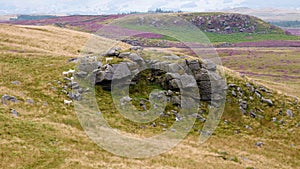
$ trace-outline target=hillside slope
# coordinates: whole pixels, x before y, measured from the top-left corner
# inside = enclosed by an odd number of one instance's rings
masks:
[[[180,14],[166,14],[169,15],[175,15],[179,17],[183,18],[199,27],[208,37],[212,43],[224,43],[222,42],[234,43],[251,41],[278,40],[299,40],[299,37],[288,35],[281,29],[266,22],[258,18],[252,16],[233,13],[184,13]],[[60,27],[73,29],[86,32],[95,33],[104,26],[114,21],[114,20],[128,16],[129,15],[74,15],[72,16],[64,16],[55,18],[47,19],[35,20],[13,21],[7,21],[1,23],[20,25],[54,25]],[[154,39],[163,40],[173,40],[168,37],[155,35]],[[153,39],[153,37],[154,36],[146,36],[146,39]],[[135,30],[135,27],[129,27],[127,28]]]
[[[79,123],[72,106],[64,105],[65,94],[61,90],[64,79],[61,72],[74,68],[75,64],[68,59],[77,57],[78,53],[89,38],[90,34],[53,27],[25,27],[0,25],[0,97],[5,94],[16,97],[18,102],[9,101],[6,105],[0,104],[0,155],[1,159],[0,168],[197,168],[201,167],[208,168],[296,168],[300,165],[299,116],[299,107],[293,98],[282,96],[273,91],[271,95],[264,93],[274,101],[275,106],[271,107],[257,100],[252,103],[247,100],[250,104],[256,107],[259,114],[265,118],[253,118],[248,115],[242,115],[239,106],[239,99],[247,99],[231,96],[231,88],[228,94],[228,100],[222,120],[214,135],[204,145],[198,145],[198,132],[197,127],[185,140],[172,150],[159,156],[146,159],[128,159],[112,155],[99,147],[88,138]],[[137,124],[127,124],[131,127],[126,127],[126,120],[122,119],[114,107],[109,93],[99,89],[99,97],[102,98],[103,111],[116,126],[122,128],[126,131],[144,132]],[[248,91],[246,83],[251,82],[247,78],[243,78],[228,70],[228,82],[236,84],[244,91],[248,99]],[[107,39],[100,38],[101,46],[105,49],[115,42]],[[294,115],[292,118],[285,114],[288,109],[292,110]],[[150,125],[145,132],[158,131],[162,128],[156,128],[152,131]],[[256,142],[263,142],[263,147],[256,146]],[[272,122],[272,117],[276,117],[276,122]],[[279,114],[281,107],[283,113]],[[252,84],[258,89],[258,85]],[[285,123],[280,123],[281,119]]]

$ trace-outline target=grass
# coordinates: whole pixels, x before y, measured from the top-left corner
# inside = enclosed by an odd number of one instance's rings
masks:
[[[197,128],[175,148],[156,157],[144,159],[130,159],[119,157],[105,151],[99,147],[87,137],[78,120],[73,107],[64,105],[63,100],[68,98],[59,91],[62,87],[56,81],[64,81],[61,72],[74,67],[74,63],[68,63],[67,60],[77,56],[82,47],[89,39],[90,35],[85,33],[51,27],[35,27],[44,31],[23,27],[0,25],[1,48],[0,63],[0,95],[7,94],[15,96],[22,102],[16,103],[10,103],[6,106],[0,104],[0,168],[188,168],[195,169],[201,166],[208,168],[239,168],[243,169],[247,167],[264,168],[297,168],[299,164],[299,129],[294,127],[296,121],[299,121],[299,113],[296,105],[286,105],[287,108],[291,108],[296,116],[293,120],[282,116],[287,123],[282,128],[274,124],[241,116],[237,105],[238,99],[228,98],[233,100],[228,103],[222,121],[213,136],[203,145],[198,144]],[[107,118],[115,127],[119,127],[124,130],[149,135],[160,131],[160,128],[150,128],[146,130],[140,129],[138,124],[132,123],[123,118],[114,110],[109,93],[98,88],[98,97],[105,106],[101,106]],[[229,82],[241,85],[249,80],[228,73]],[[278,103],[294,102],[288,97],[274,94],[273,98]],[[100,39],[104,46],[102,51],[111,45],[105,43],[116,43],[106,39]],[[266,114],[272,114],[277,109],[262,107]],[[10,112],[10,108],[16,109],[19,113],[19,117],[14,117]],[[262,141],[266,144],[260,149],[253,145],[258,141]],[[36,102],[32,105],[24,102],[29,97]],[[244,128],[245,124],[251,125],[254,129],[249,131]],[[21,81],[20,85],[13,85],[11,81]],[[236,129],[240,130],[241,134],[233,134]],[[225,119],[229,121],[228,125],[222,123]],[[256,101],[252,105],[261,105]],[[142,97],[138,93],[136,97]],[[290,147],[292,143],[296,147]],[[152,86],[149,90],[157,87]],[[58,91],[53,90],[54,86]],[[45,101],[49,105],[44,105]],[[172,120],[166,122],[172,123]]]

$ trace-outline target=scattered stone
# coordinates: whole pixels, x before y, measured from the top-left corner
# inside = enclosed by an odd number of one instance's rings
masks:
[[[272,119],[273,122],[276,122],[277,120],[276,116],[275,118],[274,116]]]
[[[236,130],[235,129],[234,134],[240,134],[240,130]]]
[[[262,142],[257,142],[255,145],[258,147],[261,147],[265,144]]]
[[[292,117],[294,116],[292,111],[288,109],[286,112],[287,116]]]
[[[172,132],[176,132],[177,130],[173,128],[171,128],[170,131]]]
[[[14,102],[18,102],[17,98],[13,96],[10,96],[6,94],[4,94],[1,99],[2,104],[5,105],[6,105],[8,100],[9,101],[16,103]]]
[[[167,127],[167,124],[159,122],[159,125],[165,127]]]
[[[73,100],[79,101],[82,100],[82,95],[79,93],[70,92],[68,95],[69,98]]]
[[[228,120],[224,120],[224,124],[228,124]]]
[[[272,101],[273,100],[267,99],[266,99],[262,97],[261,101],[264,103],[266,103],[270,106],[273,106],[274,105]]]
[[[255,91],[255,95],[259,98],[261,98],[262,97],[259,91]]]
[[[13,81],[12,84],[16,85],[20,85],[22,83],[19,81]]]
[[[237,95],[235,91],[232,91],[232,96],[237,97]]]
[[[255,118],[258,116],[252,111],[250,111],[250,117]]]
[[[278,123],[281,125],[285,123],[283,119],[281,119]]]
[[[248,107],[248,105],[246,101],[241,101],[240,104],[241,107],[246,110]]]
[[[143,47],[139,46],[133,46],[129,49],[131,50],[135,50],[135,51],[139,50],[143,50]]]
[[[247,113],[245,109],[243,109],[240,105],[240,109],[243,115],[246,115]]]
[[[231,88],[238,86],[235,84],[229,84],[228,87]]]
[[[245,128],[249,130],[252,129],[249,125],[246,125]]]
[[[156,127],[157,126],[155,122],[151,123],[152,128],[153,127]]]
[[[34,100],[30,99],[27,99],[26,102],[30,104],[34,104],[35,103]]]
[[[77,63],[79,60],[79,58],[72,58],[67,60],[69,61],[67,62]]]
[[[16,117],[20,116],[19,115],[18,112],[14,109],[11,109],[11,113]]]

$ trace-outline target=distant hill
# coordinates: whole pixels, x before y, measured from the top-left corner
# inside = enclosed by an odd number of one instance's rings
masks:
[[[283,21],[293,21],[300,20],[300,10],[290,9],[292,10],[282,9],[275,9],[271,8],[265,9],[256,9],[246,8],[240,7],[242,8],[235,8],[231,9],[223,10],[224,12],[237,13],[250,15],[258,17],[264,20],[269,22],[270,21],[274,22]]]
[[[266,22],[259,18],[247,15],[234,13],[221,13],[212,12],[208,13],[171,13],[165,15],[175,15],[195,24],[198,27],[205,33],[212,43],[235,43],[253,41],[276,40],[299,40],[299,37],[288,35],[287,36],[285,31],[278,27]],[[64,16],[34,20],[25,20],[3,21],[1,23],[21,25],[54,25],[59,27],[72,29],[92,33],[96,32],[105,25],[110,23],[116,19],[128,16],[125,14],[118,15],[80,15]],[[143,36],[147,39],[174,41],[172,38],[164,36],[157,35],[155,36]],[[138,28],[126,24],[127,30],[137,30]]]
[[[12,21],[16,21],[31,20],[37,20],[48,19],[55,18],[58,16],[50,15],[19,15],[15,18],[11,18],[10,20]]]
[[[233,13],[188,13],[190,14],[185,14],[179,15],[195,24],[198,27],[202,30],[206,32],[214,32],[223,34],[242,33],[282,33],[281,29],[266,22],[256,17],[241,14]]]

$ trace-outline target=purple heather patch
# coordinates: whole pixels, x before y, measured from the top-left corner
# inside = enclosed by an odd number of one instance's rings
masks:
[[[291,41],[277,40],[279,41],[274,40],[270,40],[268,41],[252,42],[243,42],[235,44],[235,47],[300,47],[300,41]]]

